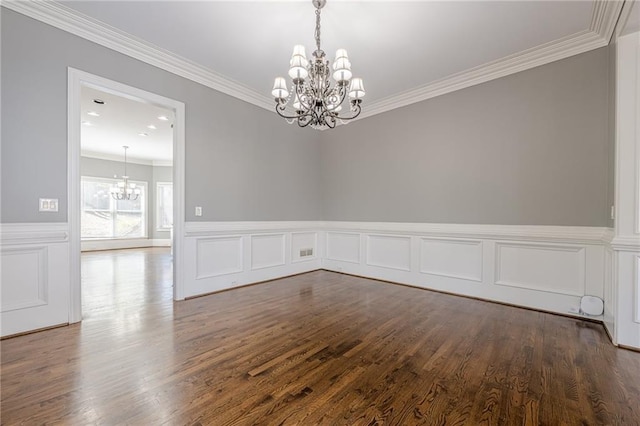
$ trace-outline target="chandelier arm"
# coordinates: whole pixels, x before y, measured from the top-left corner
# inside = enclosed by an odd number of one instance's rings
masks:
[[[357,103],[354,108],[355,108],[355,114],[349,117],[335,117],[338,119],[342,121],[347,121],[352,120],[356,118],[360,115],[361,111],[361,107],[360,103]]]
[[[298,121],[297,119],[298,126],[302,128],[309,126],[309,125],[314,121],[310,119],[305,121],[299,119]]]
[[[286,104],[282,105],[279,103],[277,103],[276,106],[276,111],[282,118],[289,119],[298,119],[299,115],[290,116],[283,113],[283,111],[286,111]]]
[[[300,127],[305,127],[315,120],[313,118],[315,115],[313,110],[303,111],[292,116],[284,114],[283,112],[286,111],[286,104],[284,105],[277,103],[276,106],[276,112],[282,117],[288,120],[293,120],[297,121]],[[309,118],[305,124],[304,122],[304,118]]]

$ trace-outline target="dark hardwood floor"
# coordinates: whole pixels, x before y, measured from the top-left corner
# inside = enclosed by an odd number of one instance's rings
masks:
[[[1,424],[140,425],[249,425],[253,424],[346,425],[640,425],[640,353],[614,347],[599,324],[339,274],[319,271],[176,303],[171,302],[171,265],[168,250],[155,248],[83,254],[84,322],[78,324],[1,341]]]

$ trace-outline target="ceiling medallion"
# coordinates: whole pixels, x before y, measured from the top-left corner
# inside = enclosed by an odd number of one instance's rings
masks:
[[[311,0],[316,10],[316,22],[315,33],[316,49],[311,60],[307,59],[304,45],[295,45],[290,62],[290,68],[288,73],[292,80],[292,86],[290,92],[283,77],[276,77],[272,93],[276,102],[276,112],[290,123],[296,122],[301,127],[309,126],[320,129],[329,128],[334,128],[338,122],[343,122],[354,119],[360,114],[362,99],[365,95],[362,78],[352,78],[351,65],[345,49],[338,49],[332,67],[325,57],[325,52],[321,50],[320,39],[321,28],[320,23],[321,9],[326,5],[326,0]],[[342,104],[349,95],[350,114],[341,116]],[[293,115],[288,115],[287,106],[292,98]],[[330,76],[335,80],[335,85],[331,87]]]

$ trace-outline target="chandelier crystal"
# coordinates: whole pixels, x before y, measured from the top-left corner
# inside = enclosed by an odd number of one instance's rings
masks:
[[[288,91],[286,80],[282,77],[276,77],[272,91],[276,104],[276,112],[290,123],[296,122],[301,127],[310,126],[314,128],[334,128],[339,121],[343,122],[354,119],[360,114],[362,99],[365,95],[364,85],[361,78],[352,78],[351,66],[346,49],[338,49],[332,66],[325,57],[325,53],[321,48],[320,38],[321,32],[320,19],[321,11],[327,0],[311,0],[316,10],[316,22],[315,33],[316,49],[311,60],[307,59],[304,45],[295,45],[290,62],[289,76],[292,80],[292,86]],[[343,104],[348,95],[350,110],[349,115],[340,115]],[[291,100],[291,106],[295,112],[292,116],[287,110]],[[331,86],[330,77],[335,81],[335,85]]]
[[[111,196],[116,200],[122,201],[123,200],[132,200],[134,201],[138,199],[141,193],[140,188],[136,188],[136,184],[128,182],[129,177],[127,174],[127,152],[128,146],[123,146],[125,152],[124,155],[124,175],[122,175],[122,181],[119,182],[111,187],[110,190]]]

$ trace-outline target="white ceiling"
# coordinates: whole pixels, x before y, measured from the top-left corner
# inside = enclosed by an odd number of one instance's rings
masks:
[[[590,29],[594,1],[408,1],[382,1],[374,2],[329,0],[322,12],[322,46],[332,60],[338,47],[348,49],[355,76],[364,77],[368,103],[401,93],[446,77]],[[315,15],[311,0],[297,1],[80,1],[63,2],[69,7],[212,70],[269,97],[274,77],[286,75],[293,44],[305,44],[308,56],[313,50]]]
[[[348,49],[355,77],[363,77],[367,91],[361,117],[367,117],[607,45],[625,4],[622,0],[580,0],[558,1],[534,0],[484,1],[365,1],[329,0],[322,12],[322,46],[332,61],[336,48]],[[314,48],[313,34],[316,14],[310,0],[212,1],[14,1],[2,2],[4,6],[102,45],[266,109],[273,110],[274,102],[270,94],[274,77],[286,76],[293,44],[305,44],[308,56]]]
[[[81,90],[81,147],[82,155],[92,157],[122,161],[124,156],[123,146],[128,146],[127,155],[128,161],[146,164],[166,165],[172,162],[173,131],[171,126],[173,122],[173,112],[150,104],[83,86]],[[104,101],[102,105],[94,102],[95,98]],[[157,118],[165,115],[169,120],[163,121]],[[157,129],[149,129],[150,124]],[[89,115],[98,112],[99,116]],[[141,132],[148,136],[140,136]]]

